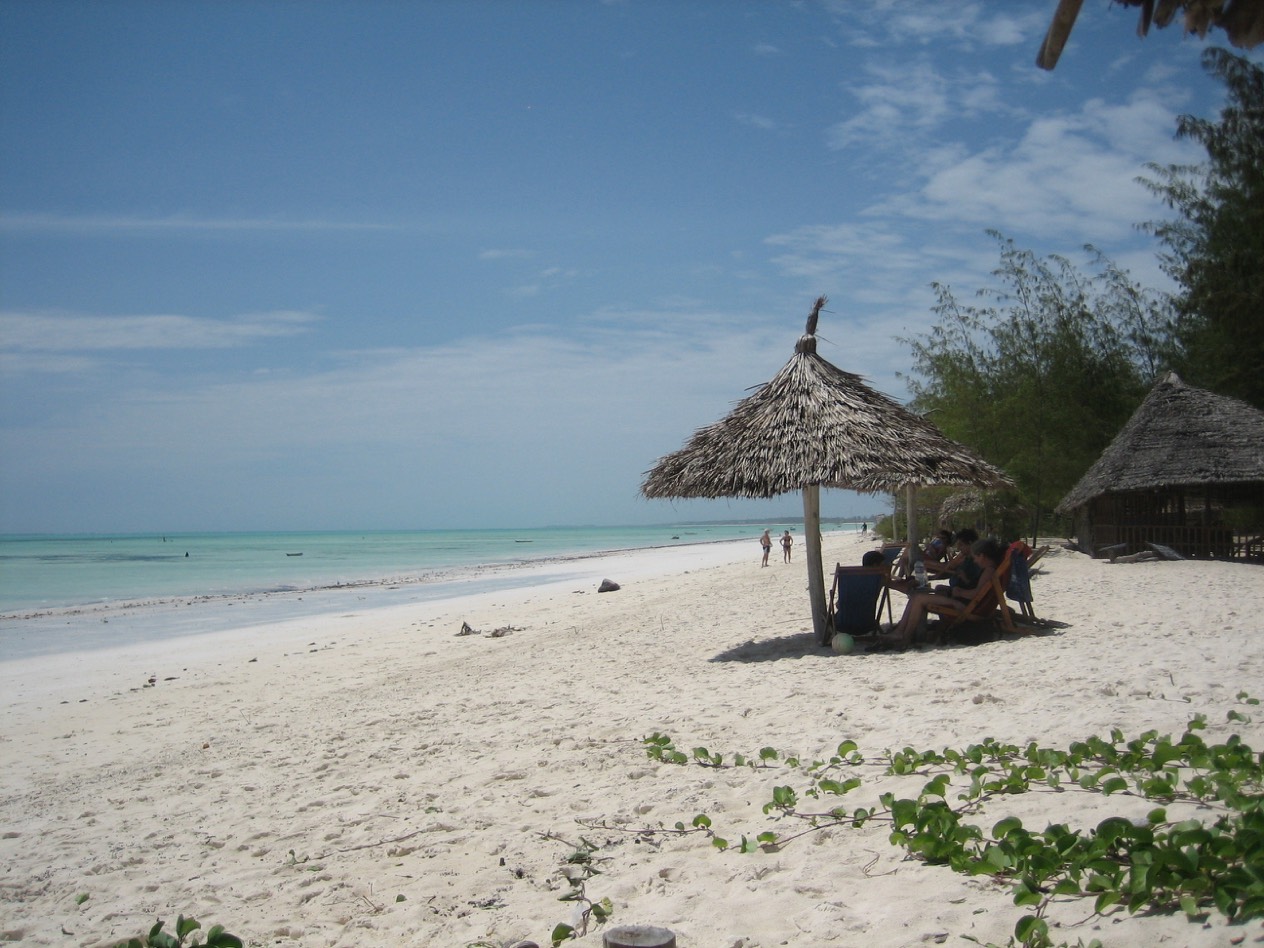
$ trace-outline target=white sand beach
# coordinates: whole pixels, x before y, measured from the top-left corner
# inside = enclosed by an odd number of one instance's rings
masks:
[[[0,943],[109,946],[180,913],[223,925],[253,946],[507,945],[526,938],[546,946],[555,925],[574,919],[562,869],[586,839],[599,874],[585,884],[588,897],[610,900],[613,924],[654,924],[674,930],[681,948],[958,944],[963,936],[1004,945],[1022,914],[1007,885],[910,859],[879,823],[818,829],[762,812],[777,785],[811,786],[802,770],[730,766],[735,752],[754,758],[766,746],[808,761],[826,759],[848,738],[872,761],[886,749],[961,747],[985,739],[1058,748],[1118,727],[1130,738],[1152,728],[1179,737],[1195,714],[1206,715],[1208,743],[1236,734],[1256,749],[1264,745],[1264,709],[1239,703],[1239,692],[1264,698],[1264,570],[1230,563],[1164,562],[1113,565],[1055,548],[1034,583],[1036,611],[1060,626],[1033,636],[903,653],[837,655],[812,641],[801,547],[792,564],[761,569],[756,541],[621,554],[589,563],[585,578],[434,603],[346,610],[271,626],[121,649],[0,664]],[[1048,912],[1053,942],[1210,946],[1264,941],[1261,922],[1229,927],[1219,916],[1093,914],[1091,899],[1064,899]],[[1135,796],[1046,791],[993,799],[973,821],[985,828],[1013,813],[1035,831],[1056,820],[1087,830],[1109,815],[1141,817],[1155,805]],[[688,825],[700,813],[731,843],[769,831],[796,838],[754,853],[720,852],[703,833],[638,835],[637,830]],[[927,778],[895,778],[866,763],[845,806],[874,806],[884,790],[915,797]],[[642,740],[654,733],[725,756],[720,769],[650,760]],[[856,563],[872,542],[827,535],[826,562]],[[572,945],[601,945],[596,924]],[[620,591],[596,593],[601,575],[622,584]],[[802,809],[823,812],[834,802],[801,799]],[[458,636],[463,621],[481,634]]]

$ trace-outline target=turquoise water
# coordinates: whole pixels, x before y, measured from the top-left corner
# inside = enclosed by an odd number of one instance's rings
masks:
[[[582,527],[492,530],[295,533],[213,533],[106,536],[0,536],[0,616],[130,600],[178,597],[211,597],[310,590],[367,583],[441,581],[462,568],[533,561],[607,551],[750,538],[753,545],[766,525],[778,534],[784,528],[799,536],[802,524],[704,523],[625,527]]]

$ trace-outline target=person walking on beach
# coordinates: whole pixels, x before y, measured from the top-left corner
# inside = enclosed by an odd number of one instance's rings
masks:
[[[780,541],[783,551],[783,563],[791,563],[791,549],[793,544],[793,540],[788,529],[783,534]]]
[[[762,549],[762,558],[761,567],[767,567],[769,564],[769,557],[772,544],[770,532],[767,528],[763,533],[760,541]]]

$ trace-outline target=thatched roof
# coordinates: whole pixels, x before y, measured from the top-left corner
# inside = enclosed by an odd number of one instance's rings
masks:
[[[866,385],[860,376],[841,370],[817,355],[815,328],[824,297],[819,299],[791,360],[768,382],[740,401],[726,418],[698,430],[681,450],[662,458],[646,475],[641,491],[648,498],[768,498],[814,485],[871,492],[893,490],[909,485],[972,484],[987,486],[1010,483],[1004,473],[940,433],[934,425]]]
[[[1264,483],[1264,412],[1238,400],[1187,385],[1172,371],[1157,383],[1109,447],[1055,509],[1065,514],[1108,492],[1195,486]]]
[[[1005,498],[985,495],[983,491],[978,489],[970,489],[952,494],[943,501],[939,510],[939,523],[948,524],[989,510],[993,516],[1008,515],[1024,515],[1030,512],[1029,508],[1012,498]]]
[[[1250,49],[1264,41],[1264,0],[1112,0],[1120,5],[1141,7],[1137,31],[1140,37],[1146,36],[1152,23],[1159,28],[1167,27],[1179,12],[1183,14],[1182,21],[1185,31],[1203,38],[1212,27],[1222,29],[1235,47]],[[1056,9],[1046,36],[1038,53],[1036,63],[1041,69],[1053,70],[1077,18],[1083,0],[1060,0]]]

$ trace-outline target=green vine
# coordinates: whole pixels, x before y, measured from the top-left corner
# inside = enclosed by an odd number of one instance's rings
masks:
[[[613,904],[609,898],[594,899],[587,894],[586,886],[589,880],[602,873],[597,866],[597,855],[602,847],[583,837],[575,844],[551,834],[545,834],[545,838],[566,844],[572,849],[559,873],[571,887],[558,900],[577,903],[580,908],[578,924],[558,923],[551,933],[552,948],[557,948],[566,940],[581,937],[585,934],[590,919],[601,925],[607,921],[613,912]]]
[[[180,915],[177,920],[174,934],[162,931],[165,923],[161,920],[157,921],[146,935],[119,943],[118,948],[183,948],[186,938],[191,938],[190,945],[204,944],[206,948],[243,948],[243,943],[241,939],[227,932],[219,925],[212,926],[206,933],[205,943],[199,942],[197,933],[202,928],[198,920]]]
[[[1001,743],[989,738],[960,750],[922,751],[909,748],[871,760],[862,756],[855,741],[843,741],[829,760],[803,765],[797,758],[766,747],[754,757],[735,754],[727,766],[761,768],[779,761],[809,778],[807,786],[776,785],[762,811],[769,817],[799,821],[802,829],[785,835],[769,831],[741,836],[736,851],[773,850],[826,827],[889,823],[889,840],[923,861],[969,875],[986,875],[1011,885],[1015,905],[1028,910],[1014,926],[1014,938],[1023,946],[1051,946],[1045,914],[1055,899],[1092,899],[1095,915],[1119,905],[1128,911],[1180,912],[1196,920],[1216,911],[1234,923],[1264,916],[1264,758],[1234,735],[1218,745],[1204,742],[1205,716],[1192,718],[1178,741],[1151,730],[1128,742],[1117,728],[1108,740],[1093,736],[1061,750]],[[973,822],[991,800],[1038,790],[1128,796],[1156,803],[1142,820],[1112,816],[1085,830],[1054,823],[1041,831],[1028,830],[1017,816],[1006,816],[986,828]],[[861,769],[882,767],[885,775],[924,779],[916,797],[882,793],[877,806],[807,808],[807,801],[833,802],[861,787]],[[723,756],[700,747],[687,756],[668,736],[657,733],[643,740],[649,757],[668,763],[718,768],[726,766]],[[677,822],[676,832],[704,831],[721,851],[730,848],[729,840],[715,832],[709,817],[700,813],[689,828]],[[1188,803],[1212,814],[1210,821],[1168,818],[1168,807]],[[1242,713],[1231,709],[1227,721],[1250,722]],[[1251,706],[1260,702],[1241,692],[1237,699]]]

